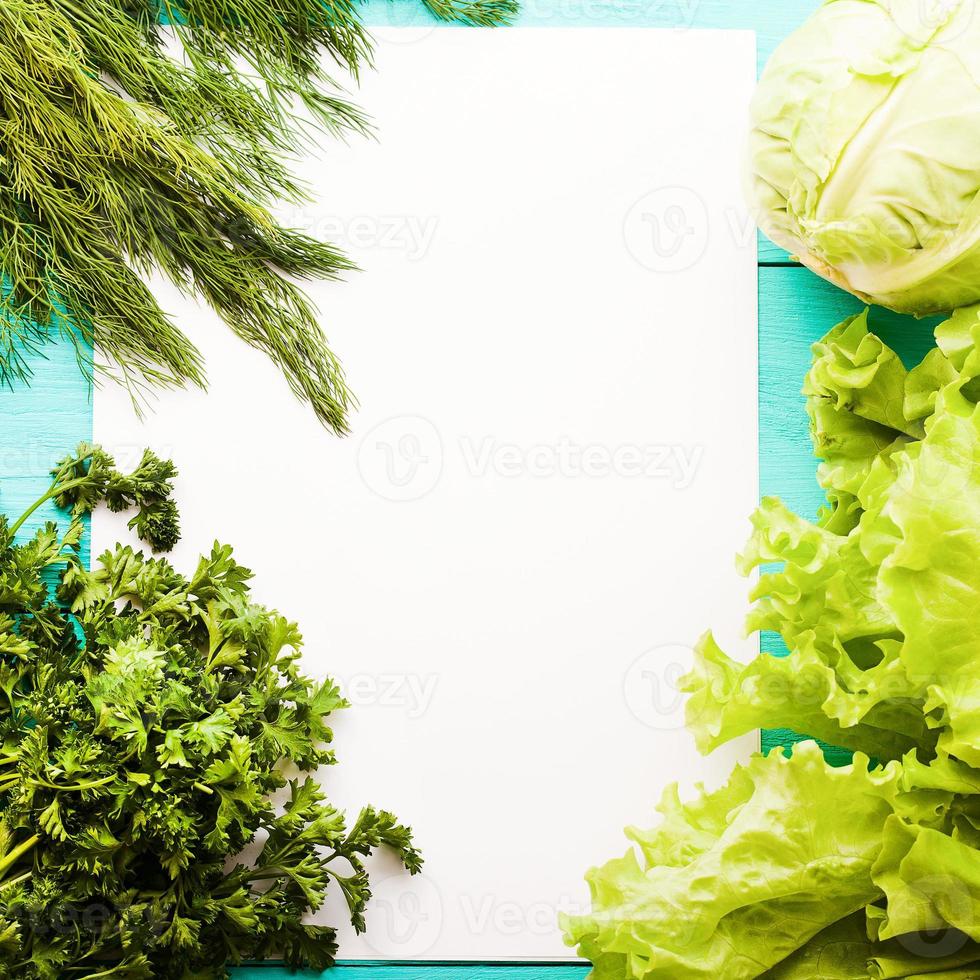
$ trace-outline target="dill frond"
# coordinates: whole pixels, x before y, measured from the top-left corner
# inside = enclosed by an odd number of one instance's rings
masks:
[[[306,191],[291,175],[287,160],[307,147],[317,132],[296,122],[295,106],[303,105],[318,128],[339,136],[369,132],[367,117],[346,98],[328,67],[355,77],[371,63],[371,42],[354,3],[342,0],[6,0],[0,6],[0,266],[5,276],[0,295],[0,383],[31,379],[30,357],[58,334],[74,343],[81,368],[90,374],[92,345],[97,342],[108,376],[128,386],[137,399],[146,387],[205,386],[204,364],[192,342],[164,313],[145,282],[150,271],[161,270],[183,291],[205,298],[242,340],[267,354],[282,371],[290,387],[330,429],[343,434],[352,400],[338,359],[331,351],[310,302],[293,280],[339,277],[354,267],[335,247],[279,225],[269,211],[276,200],[304,201]],[[515,12],[511,0],[423,0],[436,16],[472,24],[501,23]],[[173,24],[185,57],[178,60],[166,53],[160,23]]]

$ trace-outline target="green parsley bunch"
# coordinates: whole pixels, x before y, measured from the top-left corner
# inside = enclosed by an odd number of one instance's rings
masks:
[[[334,761],[328,716],[347,705],[333,681],[314,682],[299,671],[301,638],[295,623],[249,600],[250,572],[235,562],[231,548],[217,543],[188,578],[166,560],[120,545],[101,555],[89,571],[80,560],[84,516],[102,501],[115,510],[136,509],[130,525],[156,550],[172,547],[180,533],[172,498],[173,465],[147,451],[135,472],[123,475],[104,451],[85,445],[58,466],[50,491],[14,524],[0,516],[0,904],[0,976],[21,979],[225,978],[229,963],[272,957],[321,969],[335,962],[335,929],[303,922],[321,904],[331,883],[342,890],[358,931],[371,890],[363,859],[382,844],[392,848],[412,874],[422,865],[409,831],[390,813],[367,806],[350,826],[309,773]],[[65,532],[50,522],[24,544],[14,540],[30,514],[47,498],[73,510]]]

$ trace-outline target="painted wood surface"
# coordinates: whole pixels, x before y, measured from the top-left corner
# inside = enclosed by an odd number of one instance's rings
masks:
[[[785,253],[766,242],[760,245],[760,476],[762,493],[781,495],[794,510],[812,516],[820,504],[800,387],[809,362],[809,345],[840,319],[860,309],[860,303],[790,261]],[[91,439],[91,396],[67,345],[52,344],[45,359],[36,359],[33,383],[0,391],[0,510],[15,516],[43,492],[51,464],[81,441]],[[605,27],[647,26],[677,29],[749,29],[757,31],[760,67],[776,45],[819,4],[814,0],[526,0],[519,23],[529,26]],[[581,980],[588,969],[581,965],[497,964],[341,964],[329,973],[341,980],[485,980],[492,975],[495,980]],[[881,313],[875,323],[907,363],[914,363],[932,343],[928,325]],[[370,24],[435,27],[426,13],[410,0],[367,0],[366,16]],[[281,980],[294,975],[276,965],[253,965],[233,970],[236,980]],[[778,638],[763,638],[763,650],[779,651]],[[767,733],[765,745],[786,741],[784,733]],[[33,524],[57,516],[50,508],[38,512]]]

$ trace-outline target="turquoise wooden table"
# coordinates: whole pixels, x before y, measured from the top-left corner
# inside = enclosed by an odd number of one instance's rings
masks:
[[[800,387],[809,362],[809,346],[838,321],[862,308],[858,301],[817,278],[770,244],[761,242],[759,254],[760,482],[762,493],[780,495],[795,511],[812,517],[823,498],[814,480],[815,462],[812,457]],[[34,384],[0,393],[0,507],[7,513],[17,513],[43,492],[51,463],[93,433],[91,397],[67,346],[48,347],[48,360],[36,362]],[[818,6],[818,0],[527,0],[519,23],[526,26],[614,27],[641,26],[681,29],[749,29],[757,31],[760,68],[777,43]],[[579,980],[587,971],[586,966],[535,964],[341,964],[328,973],[337,980]],[[932,345],[930,330],[912,320],[882,313],[875,320],[879,334],[911,365]],[[424,25],[431,23],[423,11],[409,0],[368,0],[365,14],[371,24]],[[237,980],[278,980],[295,975],[275,965],[243,967],[235,971]],[[787,733],[769,732],[762,737],[765,748],[787,742]],[[764,636],[762,649],[779,652],[778,637]],[[58,516],[50,508],[35,515],[35,524]]]

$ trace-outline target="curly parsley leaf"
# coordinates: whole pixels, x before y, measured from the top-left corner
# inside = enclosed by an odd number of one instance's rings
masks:
[[[84,971],[124,978],[224,978],[227,965],[268,956],[321,970],[335,962],[336,930],[304,922],[334,888],[345,894],[353,926],[362,930],[370,886],[364,859],[379,847],[391,848],[413,875],[422,865],[409,831],[389,812],[366,806],[352,826],[328,800],[313,773],[333,763],[331,714],[348,706],[332,680],[312,680],[301,672],[302,637],[295,623],[251,600],[251,572],[236,562],[231,547],[217,543],[188,578],[163,559],[120,545],[103,553],[88,570],[79,559],[84,516],[99,504],[137,511],[131,524],[156,551],[174,544],[178,534],[173,465],[147,451],[133,473],[123,473],[102,449],[84,444],[56,467],[47,495],[73,514],[65,533],[50,523],[23,542],[16,539],[30,513],[11,524],[0,519],[0,954],[0,976],[47,980]],[[53,602],[49,574],[57,573]],[[286,779],[285,768],[304,775]]]

